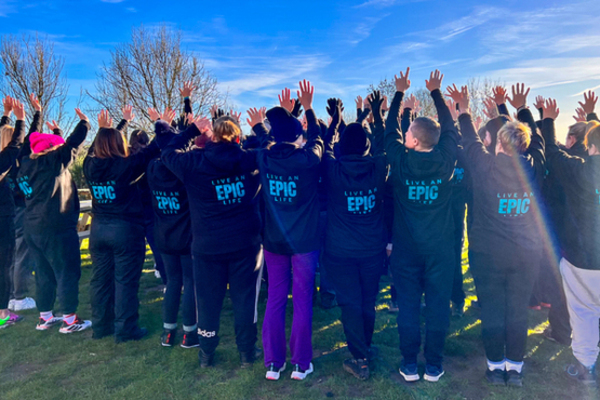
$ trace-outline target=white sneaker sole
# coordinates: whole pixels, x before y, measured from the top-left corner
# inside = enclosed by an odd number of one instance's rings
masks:
[[[60,333],[65,334],[69,334],[81,332],[91,327],[92,325],[91,321],[84,321],[84,324],[81,324],[79,329],[73,330],[66,328],[61,327],[59,330]]]
[[[303,380],[310,374],[314,371],[314,368],[312,363],[310,363],[309,368],[308,370],[307,370],[303,373],[295,371],[291,373],[291,379],[298,380]]]
[[[418,373],[417,374],[409,375],[402,372],[403,371],[399,369],[399,372],[406,382],[415,382],[420,380],[420,377]]]
[[[282,367],[277,371],[267,371],[265,378],[268,380],[270,380],[274,381],[279,380],[281,372],[285,371],[286,367],[286,363],[284,363]]]
[[[424,379],[429,382],[438,382],[440,378],[444,375],[445,371],[444,370],[441,374],[434,376],[426,374],[424,375]]]
[[[54,319],[52,323],[51,324],[37,325],[36,326],[36,330],[40,331],[44,331],[48,330],[52,328],[63,321],[62,317],[54,317]]]

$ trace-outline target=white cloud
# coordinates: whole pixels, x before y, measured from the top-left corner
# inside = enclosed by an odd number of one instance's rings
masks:
[[[423,2],[429,0],[368,0],[353,7],[354,8],[363,8],[368,7],[381,8],[390,7],[396,5],[410,3]]]
[[[126,0],[100,0],[101,2],[108,3],[112,3],[116,4],[117,3],[121,3],[125,1]]]

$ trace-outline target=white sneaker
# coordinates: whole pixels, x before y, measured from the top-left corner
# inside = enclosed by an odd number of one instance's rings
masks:
[[[14,299],[10,299],[9,301],[8,308],[9,310],[14,311],[14,307],[15,301]]]
[[[274,367],[274,364],[272,363],[268,370],[266,374],[266,379],[269,380],[278,380],[280,377],[281,372],[283,372],[286,368],[286,363],[284,363],[282,367],[278,369]]]
[[[63,323],[59,331],[61,333],[66,334],[83,331],[91,327],[92,326],[92,322],[88,320],[82,320],[77,316],[75,320],[72,324],[67,324],[63,319]]]
[[[157,279],[161,279],[161,275],[159,271],[156,269],[155,268],[154,274]]]
[[[291,379],[298,380],[304,380],[308,375],[314,371],[313,365],[311,362],[307,370],[302,370],[297,363],[294,367],[294,370],[291,375]]]
[[[13,310],[16,311],[21,311],[35,309],[36,307],[36,303],[34,299],[30,297],[27,297],[21,300],[14,300]]]
[[[60,323],[63,319],[62,317],[58,317],[54,316],[48,320],[45,321],[44,319],[40,318],[38,323],[35,330],[42,331],[48,330],[55,325]]]

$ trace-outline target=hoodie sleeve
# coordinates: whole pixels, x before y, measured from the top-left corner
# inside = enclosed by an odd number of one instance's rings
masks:
[[[554,120],[549,118],[545,118],[542,123],[542,131],[545,142],[545,147],[548,169],[550,174],[558,179],[564,187],[566,192],[576,191],[580,190],[577,183],[582,175],[585,162],[582,158],[571,156],[559,147],[556,141],[555,128]]]
[[[600,122],[600,120],[597,115],[596,113],[591,113],[589,114],[588,114],[586,119],[587,119],[588,122],[592,121],[596,121]]]
[[[121,119],[116,129],[122,133],[124,133],[128,127],[130,122],[124,119]]]
[[[471,115],[467,113],[463,113],[458,117],[458,121],[462,135],[462,142],[466,156],[464,159],[470,170],[475,171],[480,171],[479,175],[483,175],[489,171],[494,161],[494,156],[487,151],[476,131]]]
[[[35,111],[30,128],[24,140],[23,146],[21,151],[18,157],[20,159],[29,156],[31,153],[30,140],[29,142],[30,135],[34,132],[41,132],[42,128],[42,117],[40,111]]]
[[[517,116],[519,121],[529,126],[532,135],[530,144],[527,153],[534,159],[537,179],[540,185],[544,177],[546,169],[545,148],[544,140],[537,127],[537,125],[531,112],[528,108],[524,108],[519,111]]]
[[[145,173],[146,170],[150,161],[159,156],[161,152],[160,148],[155,138],[148,146],[142,149],[135,154],[128,157],[131,164],[130,167],[132,176],[132,180],[135,180]]]
[[[439,121],[441,128],[441,132],[439,141],[436,147],[442,154],[445,160],[453,171],[456,163],[458,147],[458,132],[451,113],[446,103],[440,90],[438,89],[431,92],[431,93],[438,115]]]
[[[265,148],[270,144],[274,141],[273,140],[269,133],[269,132],[263,122],[255,125],[252,129],[252,131],[256,136],[259,142],[259,148]]]
[[[385,149],[388,162],[393,168],[396,162],[399,161],[405,151],[404,138],[398,122],[400,110],[404,94],[403,92],[396,92],[390,106],[386,122],[385,135],[384,139],[385,143]]]
[[[56,152],[49,153],[56,155],[60,164],[60,168],[66,168],[71,164],[76,157],[80,147],[85,140],[88,132],[91,128],[89,122],[81,120],[75,127],[73,131],[66,140],[64,145],[58,148]]]
[[[504,115],[510,118],[509,110],[508,109],[505,103],[501,103],[503,104],[497,105],[497,107],[499,115]]]
[[[385,123],[380,111],[373,113],[374,117],[374,123],[371,137],[372,141],[371,154],[374,156],[380,156],[384,155],[385,151],[384,145],[385,127]]]
[[[25,123],[21,120],[17,120],[15,126],[11,139],[7,146],[0,152],[0,178],[13,166],[14,162],[19,154],[24,140],[25,134]],[[6,117],[1,117],[4,123],[4,118],[9,119]]]
[[[195,124],[192,124],[187,130],[178,135],[176,135],[161,153],[161,158],[167,167],[183,182],[185,182],[185,178],[188,172],[193,171],[195,164],[195,155],[193,151],[189,152],[185,150],[189,145],[190,141],[201,134]]]
[[[307,133],[307,142],[304,148],[308,154],[309,160],[309,164],[319,164],[321,160],[323,155],[324,147],[323,141],[320,136],[321,132],[314,110],[310,109],[305,111],[308,126]]]
[[[408,108],[404,108],[402,112],[401,119],[401,131],[405,136],[406,134],[412,121],[412,109]]]

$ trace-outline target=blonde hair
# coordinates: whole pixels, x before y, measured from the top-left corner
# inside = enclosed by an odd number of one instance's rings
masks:
[[[233,142],[239,137],[241,133],[241,129],[237,120],[229,116],[224,116],[219,118],[214,122],[213,127],[213,133],[216,140],[218,142],[222,141],[227,142]]]
[[[600,123],[596,123],[595,127],[594,127],[587,132],[584,143],[588,149],[592,146],[590,145],[595,145],[598,150],[600,150]]]
[[[11,142],[13,133],[14,133],[14,127],[6,125],[1,128],[0,129],[0,151],[2,151]]]
[[[524,154],[527,150],[531,142],[531,129],[526,125],[519,122],[509,122],[502,127],[498,133],[497,140],[501,145],[505,153],[511,156]]]

